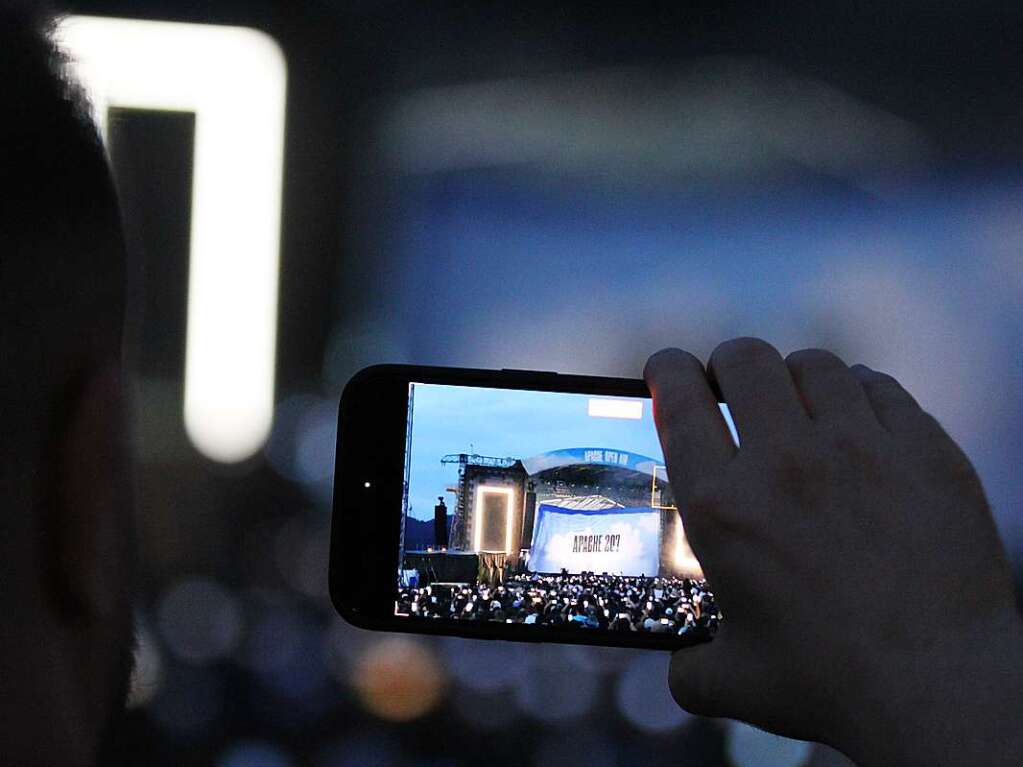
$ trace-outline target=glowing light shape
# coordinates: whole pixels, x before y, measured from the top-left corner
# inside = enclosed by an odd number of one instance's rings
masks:
[[[662,465],[654,465],[651,477],[651,488],[650,507],[657,509],[668,509],[677,510],[677,507],[673,505],[661,505],[657,503],[657,484],[658,470],[665,471],[665,478],[667,481],[666,466]]]
[[[273,412],[286,71],[286,62],[277,43],[264,33],[248,28],[70,15],[60,24],[56,37],[73,62],[72,67],[91,98],[97,123],[104,135],[110,107],[195,112],[195,125],[184,400],[184,421],[190,440],[205,455],[220,462],[238,462],[258,451],[270,433]]]
[[[379,718],[394,722],[406,722],[420,717],[434,709],[441,700],[446,682],[444,671],[435,654],[429,647],[412,638],[392,636],[367,645],[356,658],[351,676],[351,683],[364,707]]]
[[[592,398],[588,400],[588,415],[592,417],[601,417],[638,420],[642,419],[643,401],[638,400],[596,399]]]
[[[488,494],[499,494],[506,496],[506,533],[505,554],[512,551],[512,507],[513,489],[509,487],[491,486],[478,486],[477,491],[474,518],[474,550],[481,552],[484,504],[484,496]]]
[[[685,535],[683,524],[680,518],[675,525],[674,564],[677,571],[686,576],[701,579],[705,578],[701,565],[692,550]]]

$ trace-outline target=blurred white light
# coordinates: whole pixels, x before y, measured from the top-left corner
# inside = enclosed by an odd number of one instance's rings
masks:
[[[238,462],[258,451],[270,432],[273,410],[286,66],[280,47],[267,34],[249,28],[79,16],[69,16],[60,24],[56,38],[72,59],[74,71],[89,94],[100,130],[105,131],[109,107],[195,112],[195,123],[185,375],[184,418],[188,437],[203,454],[220,462]]]
[[[674,562],[676,568],[683,576],[702,579],[704,575],[701,565],[692,550],[684,531],[684,527],[680,517],[675,527]]]
[[[469,689],[482,692],[505,690],[519,680],[524,672],[523,653],[521,648],[509,643],[484,643],[458,638],[443,638],[440,645],[446,671],[458,684]]]
[[[616,692],[616,699],[620,712],[625,719],[640,730],[653,733],[670,731],[683,725],[692,719],[691,715],[681,709],[671,696],[667,685],[669,656],[661,653],[637,654],[620,678]]]
[[[179,582],[165,592],[157,604],[157,616],[160,632],[168,648],[177,656],[196,665],[203,665],[231,654],[239,643],[242,631],[242,620],[239,607],[234,596],[218,583],[208,579],[198,578]]]
[[[600,417],[638,420],[642,419],[643,405],[643,400],[627,400],[599,399],[589,398],[588,403],[588,415],[592,417]]]
[[[599,674],[581,673],[567,661],[567,655],[563,647],[556,645],[541,645],[531,648],[526,663],[525,671],[517,681],[514,698],[516,703],[522,711],[533,719],[554,723],[565,723],[578,720],[585,716],[595,704],[602,678]],[[519,663],[524,662],[520,655]]]
[[[334,462],[336,447],[337,421],[337,402],[330,401],[323,403],[304,419],[297,440],[295,457],[297,470],[304,485],[313,486],[319,483],[330,483],[334,473]]]
[[[296,591],[314,599],[327,597],[328,591],[327,577],[329,566],[329,524],[320,521],[312,523],[302,516],[294,516],[286,521],[277,532],[274,544],[274,559],[281,576]]]
[[[277,472],[288,479],[301,485],[310,500],[320,506],[329,507],[332,498],[337,418],[337,401],[306,394],[297,394],[283,399],[276,405],[273,427],[264,451],[266,458]]]
[[[912,124],[828,84],[781,69],[766,59],[717,56],[691,62],[684,70],[655,73],[645,68],[618,68],[509,79],[424,89],[401,95],[382,118],[381,133],[386,160],[399,172],[420,173],[535,163],[557,172],[598,168],[623,174],[678,173],[689,177],[747,177],[759,171],[782,172],[792,162],[851,181],[875,192],[886,190],[886,179],[926,165],[932,149],[923,133]]]
[[[846,340],[846,363],[860,362],[896,377],[928,412],[932,413],[968,454],[985,449],[1004,415],[1004,402],[992,396],[976,383],[983,380],[1005,380],[1012,375],[999,338],[979,310],[990,297],[987,288],[974,292],[974,280],[949,281],[946,271],[910,263],[917,254],[901,244],[880,239],[872,243],[864,236],[836,246],[833,262],[816,278],[802,287],[799,294],[809,313],[827,318]]]
[[[298,655],[303,652],[304,627],[299,619],[297,610],[291,605],[293,601],[284,595],[271,592],[254,592],[249,595],[247,610],[251,626],[239,650],[239,660],[242,665],[261,675],[270,675],[290,667]]]
[[[727,724],[726,737],[726,753],[731,762],[737,767],[800,767],[808,762],[813,749],[813,744],[803,741],[788,739],[761,730],[739,721],[730,720]]]

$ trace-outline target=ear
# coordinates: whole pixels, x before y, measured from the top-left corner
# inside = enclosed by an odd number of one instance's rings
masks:
[[[51,562],[51,594],[59,619],[92,623],[122,616],[130,607],[134,560],[132,517],[132,484],[127,436],[126,400],[119,364],[109,364],[89,370],[66,402],[64,429],[57,438],[52,455],[52,505],[46,537],[52,547],[44,561]]]

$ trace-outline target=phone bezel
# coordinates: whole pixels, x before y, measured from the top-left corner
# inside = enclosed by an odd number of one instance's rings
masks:
[[[650,398],[650,391],[643,380],[561,374],[541,371],[499,370],[387,364],[371,366],[358,372],[345,386],[339,405],[330,552],[329,587],[334,608],[346,621],[362,629],[525,642],[544,642],[666,650],[675,650],[710,640],[700,632],[683,636],[645,632],[593,632],[581,629],[540,628],[518,624],[417,619],[393,615],[398,560],[407,427],[408,395],[410,382]],[[349,538],[357,543],[347,546]]]

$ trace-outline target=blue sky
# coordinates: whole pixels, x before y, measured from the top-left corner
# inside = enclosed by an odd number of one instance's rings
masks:
[[[486,456],[524,458],[562,448],[595,447],[621,450],[663,460],[653,420],[650,400],[643,400],[642,418],[638,420],[588,416],[588,401],[594,396],[582,394],[495,389],[427,384],[415,384],[409,499],[411,516],[421,519],[432,518],[437,496],[444,495],[450,509],[454,498],[443,491],[457,481],[457,464],[441,465],[441,458],[448,453],[474,452]],[[631,399],[600,396],[599,399]]]

